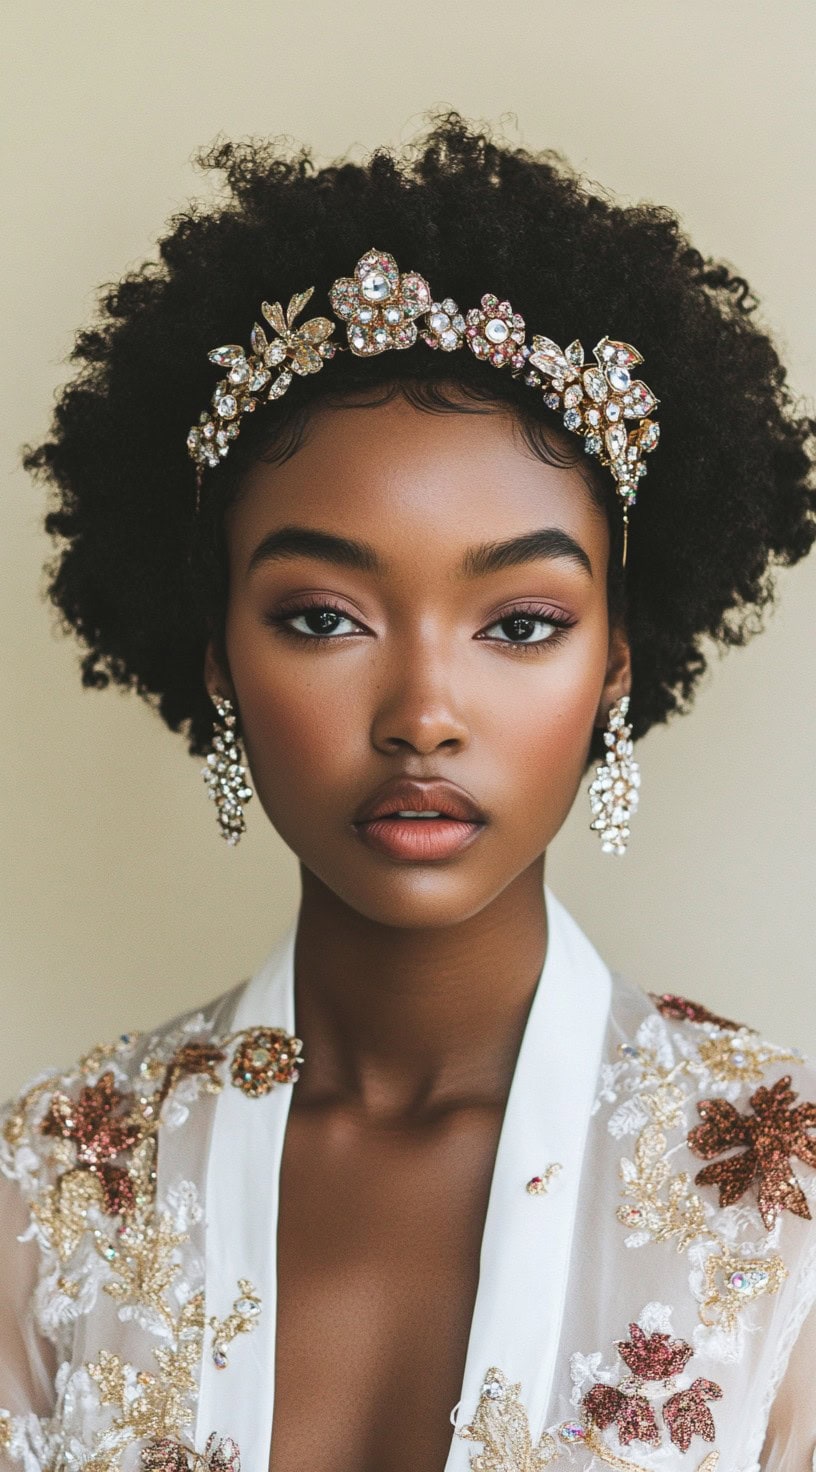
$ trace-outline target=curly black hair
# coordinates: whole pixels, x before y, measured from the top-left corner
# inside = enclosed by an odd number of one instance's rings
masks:
[[[341,353],[324,373],[296,380],[283,401],[247,420],[225,463],[205,473],[200,514],[185,436],[215,387],[207,352],[218,342],[246,342],[260,302],[317,285],[308,313],[326,311],[328,286],[374,244],[466,306],[489,290],[509,299],[531,325],[563,344],[577,337],[589,348],[604,335],[635,343],[645,358],[644,375],[660,399],[662,438],[633,511],[626,579],[618,573],[621,516],[610,473],[594,466],[589,479],[610,516],[610,604],[627,627],[633,655],[633,733],[636,738],[677,710],[686,710],[706,663],[704,640],[743,644],[773,597],[772,567],[802,559],[816,537],[816,495],[811,476],[815,422],[798,412],[773,342],[754,322],[755,300],[745,280],[692,248],[673,213],[651,205],[624,206],[595,191],[558,156],[509,146],[451,112],[432,116],[420,140],[399,154],[379,148],[362,165],[344,159],[323,168],[285,141],[217,142],[198,161],[225,176],[226,197],[173,218],[158,257],[105,292],[99,323],[79,335],[71,358],[80,368],[57,402],[51,438],[25,453],[25,467],[49,481],[54,496],[44,524],[59,548],[49,568],[49,597],[85,647],[81,675],[86,686],[125,685],[154,702],[171,730],[185,729],[191,752],[202,753],[210,738],[213,712],[203,682],[204,646],[223,628],[226,588],[224,513],[253,457],[291,454],[314,403],[366,388],[375,400],[398,390],[432,412],[512,404],[527,440],[544,458],[563,457],[567,438],[581,453],[581,440],[565,434],[539,394],[469,354],[415,350],[363,360]]]

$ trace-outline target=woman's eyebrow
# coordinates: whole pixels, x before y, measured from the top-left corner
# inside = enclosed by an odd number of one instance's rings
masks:
[[[288,525],[266,535],[251,554],[247,570],[248,574],[263,563],[300,556],[305,556],[364,572],[386,575],[390,569],[371,544],[319,529],[296,525]],[[477,544],[466,550],[459,569],[460,576],[471,578],[541,559],[568,559],[592,577],[592,566],[587,553],[573,537],[560,528],[546,527],[504,540]]]

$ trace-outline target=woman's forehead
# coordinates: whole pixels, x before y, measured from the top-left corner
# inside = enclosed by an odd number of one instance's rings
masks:
[[[246,474],[240,497],[230,511],[230,547],[245,557],[258,537],[294,522],[360,538],[389,550],[390,555],[409,560],[419,546],[440,556],[456,555],[473,543],[507,538],[545,527],[560,528],[585,548],[594,564],[608,547],[608,527],[580,464],[547,464],[532,451],[511,408],[499,403],[474,413],[466,403],[463,412],[431,412],[399,396],[379,404],[323,406],[310,419],[298,449],[282,463],[259,461]]]

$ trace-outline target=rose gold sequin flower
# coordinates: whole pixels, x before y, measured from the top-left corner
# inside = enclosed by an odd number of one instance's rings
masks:
[[[301,1040],[278,1028],[257,1028],[243,1034],[232,1061],[231,1074],[233,1084],[250,1097],[265,1095],[277,1084],[295,1082],[299,1076],[298,1066],[303,1060],[299,1055],[302,1044]]]
[[[688,1146],[696,1154],[706,1160],[738,1146],[746,1146],[743,1151],[704,1167],[695,1178],[697,1185],[718,1185],[720,1206],[728,1206],[740,1199],[756,1180],[759,1210],[766,1228],[770,1230],[784,1209],[808,1220],[811,1215],[805,1195],[792,1171],[791,1156],[795,1157],[816,1168],[816,1140],[809,1133],[816,1125],[816,1102],[792,1107],[797,1095],[790,1089],[791,1077],[787,1074],[771,1088],[760,1087],[749,1100],[754,1115],[743,1115],[724,1098],[702,1100],[697,1107],[703,1121],[688,1134]]]
[[[697,1378],[690,1387],[677,1393],[666,1403],[662,1413],[672,1442],[684,1452],[688,1451],[693,1436],[698,1435],[705,1440],[711,1442],[715,1441],[716,1431],[712,1415],[705,1401],[720,1399],[723,1393],[721,1387],[714,1382],[703,1378]]]
[[[140,1457],[142,1472],[189,1472],[194,1460],[191,1450],[172,1438],[164,1437],[151,1439],[141,1448]]]
[[[638,1323],[634,1322],[629,1324],[630,1340],[618,1342],[617,1347],[621,1357],[633,1373],[640,1379],[650,1381],[663,1381],[681,1373],[693,1351],[690,1345],[679,1339],[673,1340],[666,1333],[654,1333],[647,1336]]]
[[[389,349],[407,349],[417,341],[416,319],[428,311],[432,300],[430,288],[424,278],[413,271],[401,274],[393,255],[371,248],[356,264],[353,278],[338,278],[330,288],[330,301],[335,314],[346,323],[349,347],[355,356],[373,356]]]
[[[204,1456],[205,1463],[211,1472],[241,1472],[241,1462],[239,1449],[235,1441],[228,1437],[220,1439],[214,1431],[209,1437],[206,1444]]]
[[[521,352],[525,337],[525,321],[518,313],[514,313],[511,305],[507,300],[501,301],[489,292],[481,298],[481,308],[472,308],[467,312],[465,335],[467,344],[477,358],[487,359],[493,366],[502,367],[509,364],[518,371],[525,365],[525,354]]]
[[[660,1434],[652,1407],[644,1397],[639,1395],[627,1395],[615,1387],[597,1383],[584,1398],[582,1405],[589,1419],[602,1430],[614,1425],[622,1445],[629,1445],[634,1439],[656,1446],[660,1444]]]
[[[126,1170],[111,1163],[115,1158],[133,1147],[142,1138],[143,1126],[133,1115],[131,1100],[115,1088],[113,1072],[105,1072],[95,1085],[83,1087],[75,1101],[61,1093],[55,1093],[41,1127],[43,1134],[73,1141],[77,1150],[77,1168],[91,1171],[101,1182],[105,1198],[105,1210],[111,1214],[118,1214],[133,1207],[133,1187]]]
[[[753,1031],[736,1022],[731,1021],[710,1011],[704,1006],[678,995],[668,993],[658,994],[649,992],[649,995],[658,1011],[665,1017],[674,1020],[686,1020],[696,1023],[711,1023],[728,1030],[739,1031]]]

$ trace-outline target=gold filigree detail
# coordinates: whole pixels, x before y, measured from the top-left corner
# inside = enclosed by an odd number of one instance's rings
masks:
[[[735,1327],[740,1313],[746,1304],[763,1295],[777,1292],[788,1275],[787,1268],[778,1254],[765,1258],[744,1258],[724,1247],[719,1252],[713,1253],[707,1258],[704,1268],[705,1283],[703,1300],[699,1312],[701,1321],[709,1327],[716,1326],[730,1333]]]
[[[656,1125],[649,1123],[642,1130],[636,1142],[633,1161],[623,1157],[620,1167],[624,1193],[633,1204],[617,1208],[617,1218],[622,1224],[633,1229],[646,1231],[654,1241],[667,1241],[675,1238],[678,1252],[684,1252],[691,1243],[707,1232],[703,1201],[690,1189],[691,1179],[686,1171],[673,1175],[667,1159],[667,1138]]]
[[[798,1060],[795,1053],[767,1044],[750,1032],[746,1030],[707,1038],[698,1045],[699,1056],[704,1065],[719,1082],[760,1083],[769,1064]]]
[[[472,1422],[462,1427],[458,1433],[463,1439],[478,1441],[484,1446],[481,1453],[470,1452],[472,1472],[539,1472],[555,1460],[560,1450],[553,1436],[546,1431],[536,1446],[533,1445],[527,1411],[520,1398],[520,1383],[512,1384],[499,1368],[491,1367],[488,1371]]]
[[[193,1419],[191,1396],[196,1389],[204,1326],[203,1295],[197,1292],[185,1304],[174,1322],[174,1338],[171,1344],[158,1347],[153,1352],[161,1374],[136,1370],[115,1354],[101,1353],[97,1362],[87,1365],[88,1373],[97,1386],[102,1404],[114,1406],[119,1412],[112,1422],[112,1430],[118,1433],[119,1453],[131,1442],[153,1437],[180,1438]]]
[[[12,1430],[12,1421],[10,1413],[4,1410],[0,1410],[0,1450],[6,1450],[10,1446]]]
[[[158,1221],[138,1219],[126,1226],[118,1238],[116,1246],[106,1241],[100,1252],[113,1268],[115,1276],[104,1284],[104,1291],[121,1305],[150,1310],[172,1329],[176,1319],[165,1296],[178,1274],[177,1250],[187,1239],[187,1233],[175,1231],[169,1214],[163,1212]]]
[[[220,1321],[216,1316],[210,1316],[209,1325],[213,1335],[212,1348],[212,1358],[217,1368],[225,1368],[228,1363],[226,1348],[238,1335],[250,1332],[254,1329],[261,1311],[261,1300],[250,1281],[246,1279],[240,1279],[238,1284],[240,1292],[234,1302],[232,1312]]]
[[[646,1468],[641,1464],[619,1455],[606,1446],[596,1428],[588,1427],[583,1442],[603,1463],[618,1472],[649,1472]],[[707,1454],[697,1468],[697,1472],[715,1472],[719,1465],[719,1454],[716,1450]]]

